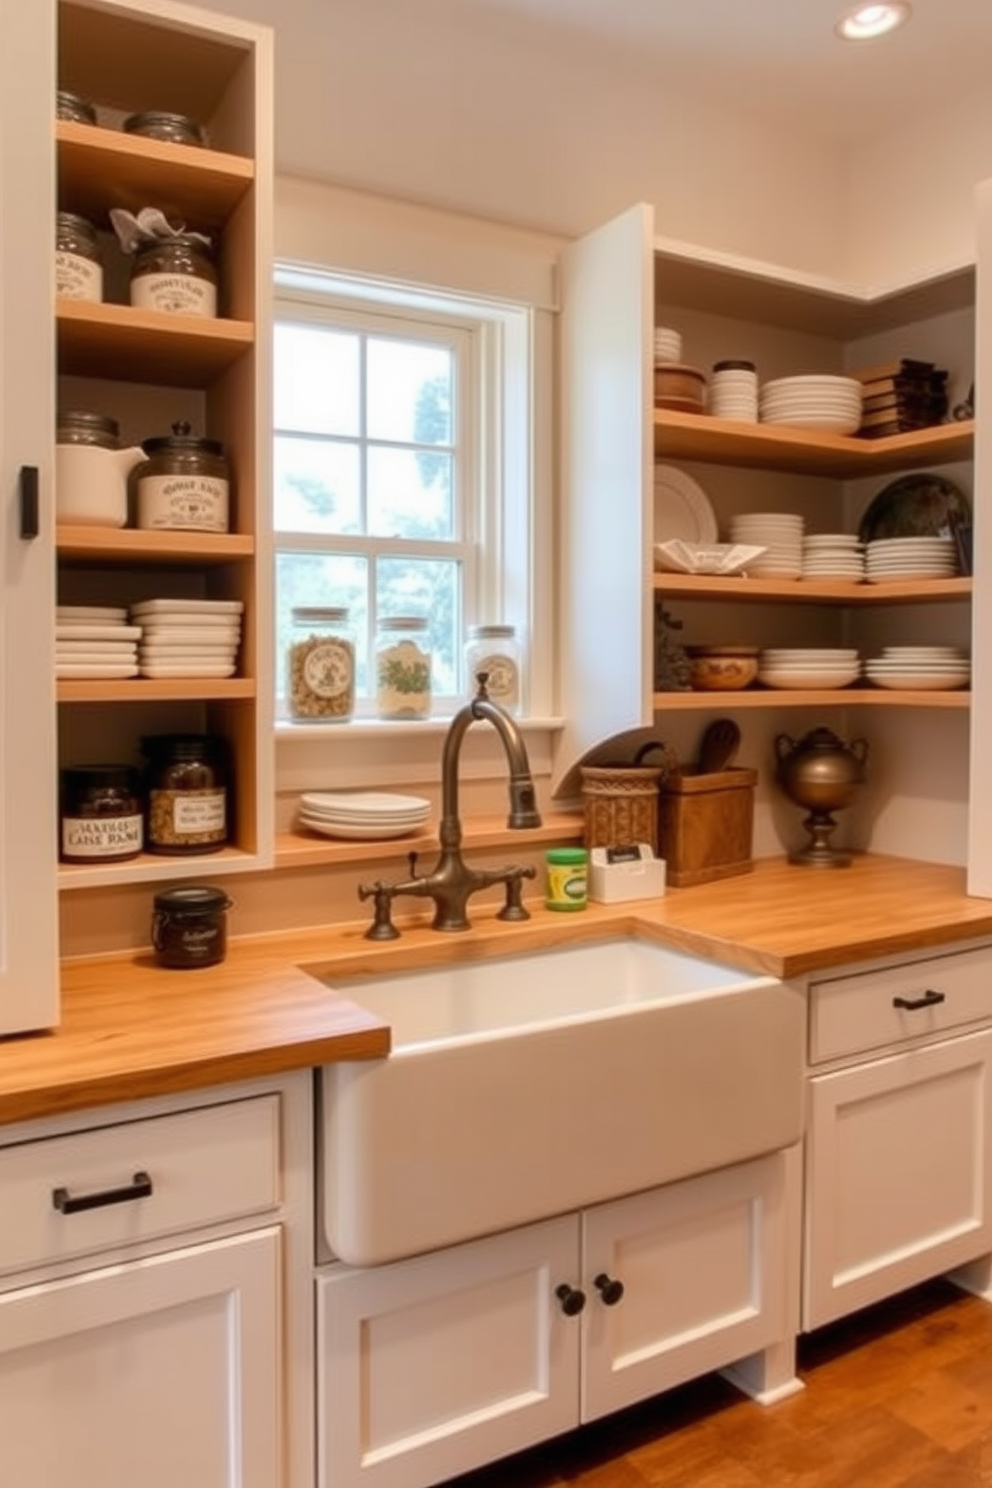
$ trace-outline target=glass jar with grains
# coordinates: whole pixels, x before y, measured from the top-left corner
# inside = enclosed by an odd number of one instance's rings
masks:
[[[56,297],[100,304],[103,294],[103,256],[96,228],[86,218],[74,213],[59,211],[56,220],[55,285]]]
[[[226,744],[219,736],[200,734],[167,734],[146,737],[142,742],[142,751],[148,761],[147,782],[147,819],[146,842],[149,851],[169,855],[200,854],[219,850],[228,840]]]
[[[382,719],[405,720],[429,718],[432,704],[432,657],[427,645],[428,620],[424,617],[394,616],[380,619],[376,642],[377,709]]]
[[[294,721],[310,723],[339,723],[348,721],[353,716],[355,697],[355,639],[349,620],[349,610],[344,607],[297,607],[292,610],[292,635],[287,654],[287,690],[289,713]]]
[[[178,233],[170,237],[143,243],[136,249],[132,263],[130,283],[130,304],[135,307],[174,314],[211,318],[218,315],[218,278],[212,246],[196,233]]]

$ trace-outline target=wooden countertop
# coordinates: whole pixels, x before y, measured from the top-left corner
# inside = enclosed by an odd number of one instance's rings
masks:
[[[223,965],[195,971],[163,971],[147,953],[70,960],[63,965],[63,1020],[57,1031],[0,1040],[0,1123],[252,1078],[338,1060],[383,1057],[389,1050],[388,1028],[360,1007],[360,978],[507,952],[536,951],[551,945],[635,931],[675,947],[751,971],[790,977],[892,954],[921,951],[992,935],[992,901],[967,897],[963,869],[866,854],[846,869],[826,870],[793,866],[778,858],[758,861],[754,872],[704,886],[670,891],[660,899],[590,907],[583,913],[564,915],[545,910],[534,891],[526,899],[533,918],[519,925],[498,922],[493,907],[473,908],[473,929],[461,935],[433,932],[424,918],[403,922],[400,940],[382,944],[363,938],[369,921],[232,940]]]

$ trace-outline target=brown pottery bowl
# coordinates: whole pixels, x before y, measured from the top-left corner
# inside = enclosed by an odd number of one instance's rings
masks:
[[[725,647],[686,647],[690,665],[690,682],[693,690],[712,691],[730,691],[745,689],[756,679],[758,671],[758,648],[729,646]]]

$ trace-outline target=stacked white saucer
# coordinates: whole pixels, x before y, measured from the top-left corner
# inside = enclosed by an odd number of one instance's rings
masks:
[[[900,538],[880,539],[868,542],[866,549],[866,577],[871,582],[942,578],[955,576],[957,572],[957,550],[953,538],[921,536]]]
[[[62,678],[126,679],[138,675],[138,641],[141,634],[140,627],[127,624],[128,614],[127,609],[108,606],[58,606],[56,610],[56,676]]]
[[[802,549],[804,522],[803,516],[790,513],[744,513],[731,520],[731,538],[733,542],[764,547],[767,551],[748,565],[748,571],[751,576],[781,579],[799,579],[802,574]]]
[[[655,327],[653,339],[654,353],[654,359],[656,363],[680,363],[682,359],[683,341],[682,335],[678,330],[668,327]]]
[[[855,434],[860,427],[862,415],[862,386],[858,379],[826,374],[810,374],[776,379],[762,384],[759,397],[759,413],[761,422],[800,429],[821,430],[842,434]]]
[[[130,607],[132,620],[141,626],[139,661],[141,676],[152,679],[189,677],[226,678],[235,674],[241,635],[243,602],[235,600],[202,600],[161,598],[143,601]]]
[[[302,825],[322,835],[351,840],[378,840],[399,837],[421,829],[427,824],[431,809],[430,802],[424,798],[387,792],[310,792],[300,796],[299,820]]]
[[[802,578],[809,580],[826,580],[833,579],[858,582],[864,578],[865,568],[864,546],[856,535],[841,533],[808,534],[803,540],[802,557]]]
[[[869,658],[865,664],[865,673],[870,681],[880,687],[902,690],[952,690],[967,686],[970,679],[970,661],[966,652],[956,646],[937,645],[933,646],[892,646],[884,648],[880,656]]]
[[[788,689],[835,689],[845,687],[856,681],[862,672],[858,650],[853,648],[767,648],[760,651],[758,681],[768,687]]]

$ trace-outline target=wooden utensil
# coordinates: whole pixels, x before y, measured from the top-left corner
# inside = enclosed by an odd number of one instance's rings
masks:
[[[704,732],[698,755],[698,773],[715,773],[727,768],[736,756],[741,740],[741,730],[733,719],[721,718],[710,723]]]

